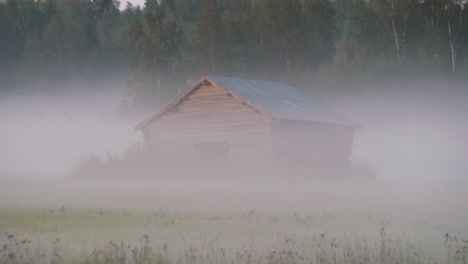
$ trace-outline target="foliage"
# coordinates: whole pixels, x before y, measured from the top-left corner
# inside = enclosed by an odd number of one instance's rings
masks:
[[[147,0],[143,8],[128,5],[122,9],[118,0],[9,0],[0,3],[0,75],[4,83],[41,77],[60,78],[91,72],[98,75],[117,68],[131,68],[135,77],[129,81],[130,95],[140,103],[163,101],[179,92],[204,72],[237,77],[290,81],[291,76],[309,75],[326,68],[332,71],[381,73],[389,71],[399,73],[465,72],[468,64],[468,11],[466,0],[292,0],[288,1],[276,0]]]
[[[165,96],[161,87],[166,86],[171,83],[164,78],[174,79],[170,77],[177,65],[178,55],[178,50],[180,35],[180,29],[174,17],[169,14],[170,8],[163,5],[169,1],[161,1],[162,4],[155,0],[147,0],[140,20],[136,20],[132,25],[130,31],[130,41],[136,50],[131,56],[131,66],[136,72],[136,77],[130,88],[132,98],[148,98]]]

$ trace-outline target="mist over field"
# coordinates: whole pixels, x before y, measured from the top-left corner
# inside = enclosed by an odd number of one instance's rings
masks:
[[[112,0],[21,0],[0,2],[0,263],[157,263],[161,264],[286,263],[441,263],[466,264],[468,257],[468,119],[468,2],[456,0],[286,0],[152,0],[127,2]],[[160,116],[147,119],[175,98],[181,99]],[[194,90],[177,98],[193,85]]]
[[[215,252],[220,248],[228,248],[227,258],[236,258],[236,252],[270,252],[284,248],[312,254],[324,249],[307,240],[325,233],[325,239],[340,241],[345,248],[368,243],[370,248],[384,237],[388,247],[409,252],[414,249],[418,256],[445,258],[444,233],[468,238],[468,197],[466,193],[466,160],[468,143],[463,140],[468,130],[465,122],[467,94],[464,84],[441,79],[429,80],[412,79],[408,80],[375,81],[347,80],[337,82],[335,87],[323,90],[313,83],[309,94],[361,125],[356,134],[351,159],[354,167],[372,171],[374,178],[361,180],[349,175],[336,179],[297,178],[286,170],[270,178],[256,177],[255,173],[241,177],[231,173],[212,178],[195,173],[189,177],[167,178],[164,171],[147,171],[146,177],[139,177],[137,172],[113,179],[94,175],[84,178],[71,177],[71,173],[77,164],[92,153],[106,160],[109,153],[121,155],[133,144],[142,142],[142,136],[132,128],[154,110],[124,111],[120,102],[127,97],[122,84],[102,81],[90,85],[96,88],[84,92],[71,89],[62,93],[12,95],[1,98],[1,131],[0,204],[2,208],[0,228],[21,239],[28,238],[36,250],[51,250],[51,246],[37,241],[53,241],[59,236],[62,246],[57,249],[65,256],[85,256],[97,249],[107,252],[109,241],[122,241],[136,247],[142,244],[143,235],[148,234],[151,247],[163,249],[169,245],[168,260],[187,254],[187,245],[197,248],[208,258],[220,258]],[[342,89],[343,84],[362,87],[365,92],[334,91]],[[290,238],[299,245],[288,245]],[[237,263],[243,263],[242,257],[237,256]],[[209,260],[199,257],[200,264]],[[378,235],[384,228],[387,235]]]
[[[31,87],[27,95],[23,93],[10,94],[1,98],[1,119],[3,124],[1,145],[2,149],[0,155],[3,161],[0,170],[2,175],[18,177],[65,177],[79,161],[93,154],[104,158],[109,153],[121,153],[133,143],[139,142],[140,136],[133,131],[133,127],[139,119],[124,110],[125,106],[126,92],[124,86],[124,80],[111,82],[104,81],[67,83],[65,89],[43,92],[35,92],[34,90],[44,91],[43,87]]]
[[[338,83],[327,91],[311,84],[310,95],[322,101],[361,126],[357,131],[353,147],[352,162],[357,167],[366,167],[373,171],[378,181],[406,185],[421,185],[447,183],[456,184],[457,181],[464,181],[464,173],[466,169],[467,143],[462,140],[468,129],[464,122],[467,109],[466,101],[468,96],[463,83],[445,79],[427,80],[394,80],[390,81],[347,82],[347,85],[361,86],[365,93],[341,91],[343,83]],[[106,159],[110,155],[123,155],[128,148],[137,143],[142,143],[142,138],[139,132],[133,130],[134,126],[163,105],[157,102],[153,108],[138,111],[132,110],[122,81],[108,83],[104,80],[85,83],[93,89],[85,89],[78,83],[66,84],[71,86],[63,91],[43,93],[12,94],[1,99],[2,143],[1,156],[3,161],[0,169],[1,175],[19,177],[66,177],[79,161],[93,155]]]
[[[13,95],[2,99],[1,123],[6,125],[2,132],[1,166],[0,203],[7,208],[23,207],[54,208],[105,208],[111,210],[161,210],[165,212],[220,214],[231,212],[244,213],[252,210],[270,215],[286,216],[295,214],[314,217],[331,217],[320,225],[312,225],[315,233],[325,231],[338,236],[345,234],[374,239],[378,229],[384,227],[395,235],[405,235],[418,240],[424,240],[423,248],[440,248],[436,242],[445,232],[466,238],[467,222],[466,168],[467,144],[463,139],[467,131],[465,119],[467,95],[464,84],[445,79],[376,80],[368,81],[347,79],[343,81],[348,87],[359,86],[364,92],[341,91],[343,83],[338,80],[333,88],[319,89],[317,84],[311,84],[310,96],[317,98],[360,125],[355,137],[351,161],[353,168],[372,173],[370,178],[360,178],[353,175],[342,175],[337,179],[318,178],[313,175],[299,177],[291,170],[271,171],[271,177],[260,176],[255,169],[244,168],[240,176],[235,171],[215,172],[215,177],[205,175],[207,171],[186,169],[180,176],[165,168],[119,168],[114,178],[93,171],[88,175],[72,176],[77,165],[92,154],[104,160],[109,159],[109,152],[122,158],[131,146],[143,142],[142,136],[132,128],[154,110],[122,111],[121,103],[126,97],[125,88],[114,83],[98,82],[92,91],[80,92],[69,89],[67,93],[40,95]],[[281,232],[291,233],[286,225]]]

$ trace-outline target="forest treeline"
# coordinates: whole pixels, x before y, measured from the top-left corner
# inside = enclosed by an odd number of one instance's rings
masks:
[[[117,69],[130,69],[135,75],[127,84],[133,98],[148,98],[172,95],[202,74],[207,73],[238,77],[287,81],[298,76],[309,76],[323,71],[346,72],[393,72],[463,74],[468,70],[468,3],[462,0],[177,0],[146,0],[144,8],[128,4],[122,9],[118,0],[6,0],[0,4],[0,74],[5,83],[37,78],[65,79],[80,74],[106,74]]]

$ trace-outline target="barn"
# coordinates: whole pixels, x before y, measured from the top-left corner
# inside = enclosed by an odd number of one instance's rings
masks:
[[[145,146],[156,159],[200,163],[208,162],[214,164],[263,164],[267,162],[278,163],[300,163],[316,167],[338,167],[347,166],[351,152],[356,125],[325,106],[321,103],[308,97],[297,89],[285,83],[238,79],[209,75],[205,75],[188,89],[134,128],[142,132]]]

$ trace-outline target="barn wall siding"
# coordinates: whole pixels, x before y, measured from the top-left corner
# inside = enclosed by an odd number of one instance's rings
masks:
[[[216,86],[202,85],[188,95],[177,105],[161,115],[154,121],[144,128],[145,141],[149,144],[150,148],[163,157],[170,157],[175,155],[179,158],[189,158],[193,156],[193,145],[198,143],[221,142],[229,142],[230,148],[229,159],[239,160],[257,158],[269,159],[273,157],[274,148],[272,142],[272,122],[271,117],[258,111],[247,105],[237,98],[229,94],[227,90]]]
[[[298,157],[303,160],[306,159],[316,166],[347,166],[352,150],[352,145],[354,133],[354,129],[349,127],[334,125],[330,124],[296,121],[281,121],[276,125],[277,129],[275,140],[275,145],[278,152],[282,154],[282,157],[290,160]]]

